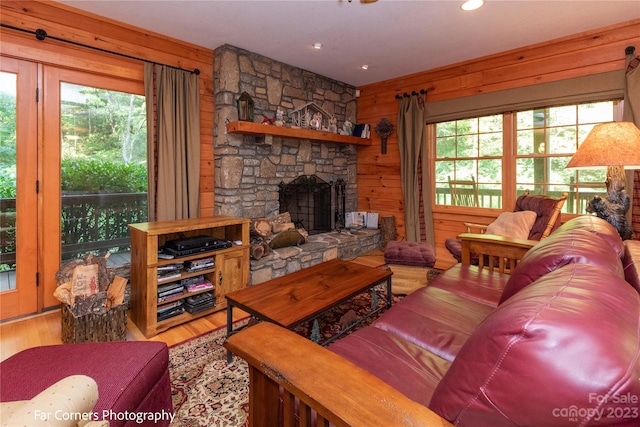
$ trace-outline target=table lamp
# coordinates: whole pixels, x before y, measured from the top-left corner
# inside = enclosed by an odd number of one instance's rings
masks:
[[[623,240],[631,239],[633,234],[632,229],[626,218],[630,203],[629,197],[625,190],[625,179],[624,168],[633,169],[640,169],[640,130],[631,122],[610,122],[597,125],[593,128],[565,168],[582,169],[590,169],[607,168],[606,186],[607,192],[606,200],[596,195],[587,207],[587,211],[593,213],[611,223],[618,231]]]

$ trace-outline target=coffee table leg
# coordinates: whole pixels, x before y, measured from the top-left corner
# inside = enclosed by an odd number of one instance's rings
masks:
[[[391,275],[387,280],[387,308],[391,308],[392,304],[392,294]]]
[[[232,315],[233,305],[229,303],[228,302],[227,313],[227,339],[231,334],[233,329],[232,321],[233,317]],[[227,349],[227,363],[230,364],[233,356],[231,351]]]
[[[321,337],[319,324],[317,319],[315,319],[313,323],[312,330],[310,337],[311,341],[315,343],[319,343]]]

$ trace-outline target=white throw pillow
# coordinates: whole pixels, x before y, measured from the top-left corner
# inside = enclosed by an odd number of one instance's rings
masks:
[[[535,222],[537,215],[537,213],[533,211],[520,211],[518,212],[505,212],[500,214],[495,221],[487,226],[486,234],[498,235],[504,237],[524,239],[528,239],[529,233]]]

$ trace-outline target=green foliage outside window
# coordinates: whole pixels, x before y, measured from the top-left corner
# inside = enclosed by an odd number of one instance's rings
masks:
[[[83,159],[63,159],[61,167],[61,185],[64,195],[71,192],[94,193],[143,193],[147,191],[147,171],[146,164],[133,164],[115,163],[103,160]]]

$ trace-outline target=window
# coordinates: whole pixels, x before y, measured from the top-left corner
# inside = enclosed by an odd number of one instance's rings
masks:
[[[557,197],[565,191],[570,194],[564,209],[568,213],[584,213],[587,204],[595,194],[606,192],[604,184],[606,171],[601,169],[585,170],[569,170],[564,167],[595,124],[614,121],[614,109],[616,102],[603,102],[548,108],[520,112],[516,114],[517,127],[516,132],[517,144],[516,167],[516,187],[519,192],[529,188],[533,194],[544,194]]]
[[[564,167],[595,124],[614,121],[619,101],[600,102],[538,109],[477,118],[439,123],[435,124],[435,205],[468,206],[484,208],[502,208],[504,190],[513,187],[518,195],[528,189],[533,194],[542,194],[558,197],[564,192],[570,193],[562,212],[569,213],[584,213],[587,204],[595,195],[605,192],[605,170],[569,170]],[[477,202],[469,201],[462,203],[456,200],[460,192],[472,192],[470,183],[465,187],[455,181],[476,181]],[[514,170],[514,176],[502,178],[503,170]],[[513,129],[511,133],[504,124],[514,122]]]
[[[503,119],[502,114],[484,117],[440,123],[436,125],[436,157],[435,166],[436,196],[436,204],[480,207],[501,208],[502,195]]]

